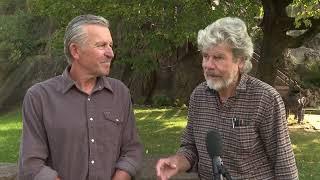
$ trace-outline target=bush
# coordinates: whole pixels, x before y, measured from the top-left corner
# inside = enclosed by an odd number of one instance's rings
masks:
[[[172,106],[174,105],[174,101],[169,97],[165,95],[157,95],[153,97],[152,100],[152,105],[156,107],[167,106]]]

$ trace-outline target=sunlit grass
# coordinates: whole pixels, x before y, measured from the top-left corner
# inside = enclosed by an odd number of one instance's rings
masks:
[[[164,108],[142,109],[136,109],[135,112],[137,120],[137,124],[140,136],[144,145],[146,155],[167,155],[171,154],[175,152],[179,146],[180,136],[181,138],[182,131],[186,125],[186,107],[180,108]]]
[[[320,179],[320,170],[319,172],[320,166],[320,131],[314,130],[314,126],[312,126],[308,123],[319,126],[320,115],[316,116],[317,115],[307,115],[306,113],[303,125],[298,125],[296,120],[293,119],[293,116],[289,116],[290,131],[290,135],[298,169],[299,171],[299,178],[303,180],[303,179],[308,180],[316,180]]]
[[[186,118],[187,114],[187,110],[185,107],[179,108],[153,108],[139,107],[135,109],[135,114],[140,137],[144,145],[146,156],[166,156],[175,153],[179,146],[180,138],[187,122]],[[293,120],[293,116],[290,116],[288,124],[290,128],[290,135],[299,171],[299,176],[301,180],[316,180],[320,179],[320,131],[316,131],[309,126],[309,124],[301,125],[297,124],[296,120]],[[17,162],[21,131],[21,112],[13,112],[5,115],[0,115],[0,162]],[[305,122],[310,121],[315,122],[320,124],[320,116],[314,116],[306,114],[305,117]]]
[[[21,124],[21,116],[20,112],[12,112],[5,115],[0,116],[0,162],[16,162],[18,158],[18,154],[20,141],[22,122]]]

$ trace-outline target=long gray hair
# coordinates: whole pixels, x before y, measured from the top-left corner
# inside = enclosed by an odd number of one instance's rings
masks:
[[[198,49],[201,51],[208,49],[209,47],[217,45],[221,43],[227,43],[232,50],[234,58],[243,58],[245,64],[242,70],[240,70],[240,73],[249,73],[252,68],[251,58],[253,53],[253,44],[251,39],[247,32],[247,28],[245,24],[241,19],[237,18],[229,17],[218,19],[218,20],[209,25],[204,29],[199,31],[197,41],[198,45]]]

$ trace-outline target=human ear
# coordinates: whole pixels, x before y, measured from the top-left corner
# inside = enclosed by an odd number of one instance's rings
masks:
[[[71,55],[74,60],[79,59],[79,46],[75,43],[71,43],[69,47],[69,50]]]

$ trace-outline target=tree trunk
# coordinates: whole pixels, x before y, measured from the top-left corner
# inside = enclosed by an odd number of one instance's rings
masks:
[[[263,37],[261,57],[258,67],[258,78],[267,83],[273,86],[277,75],[277,70],[283,67],[283,53],[287,46],[286,43],[286,31],[288,24],[282,22],[289,18],[286,13],[285,8],[290,2],[286,1],[286,2],[274,0],[266,0],[262,2],[264,10],[264,15],[262,25],[263,33]]]

